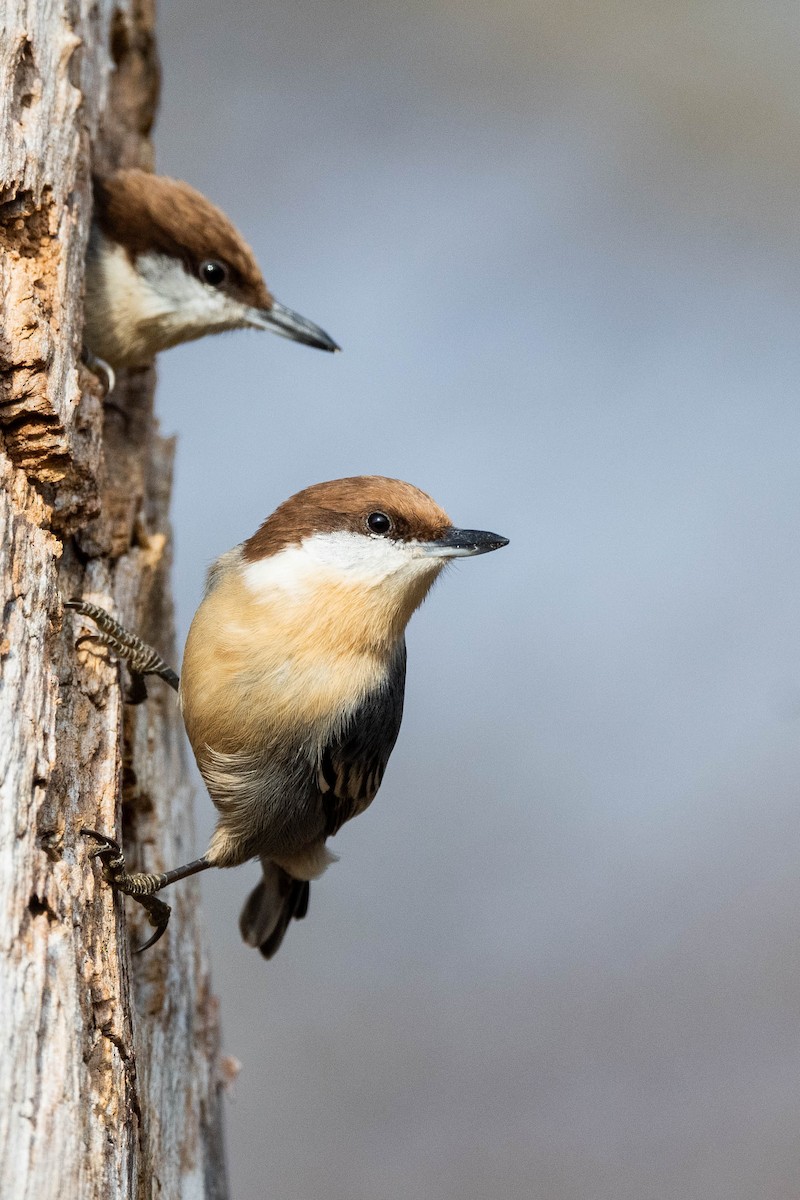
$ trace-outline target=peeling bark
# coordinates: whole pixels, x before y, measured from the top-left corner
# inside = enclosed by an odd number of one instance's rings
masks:
[[[163,941],[139,959],[129,952],[148,935],[142,914],[104,886],[78,830],[87,825],[122,839],[132,869],[161,870],[192,855],[192,827],[180,720],[173,692],[156,681],[144,706],[124,707],[119,668],[99,647],[75,641],[86,629],[61,601],[80,594],[108,608],[174,660],[168,513],[173,445],[158,435],[153,414],[153,371],[122,372],[111,405],[104,404],[95,378],[80,365],[83,263],[89,223],[91,172],[121,165],[152,166],[150,132],[158,90],[152,2],[7,2],[0,60],[0,571],[3,605],[0,653],[0,1192],[17,1200],[195,1198],[224,1200],[226,1189],[221,1136],[218,1019],[202,945],[196,885],[190,880],[170,898],[174,914]]]

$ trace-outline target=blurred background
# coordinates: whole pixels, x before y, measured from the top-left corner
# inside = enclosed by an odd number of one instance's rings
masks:
[[[794,1],[456,0],[170,0],[159,13],[164,89],[157,139],[159,168],[206,191],[246,232],[279,299],[325,327],[345,349],[335,358],[256,332],[206,340],[161,356],[158,402],[163,431],[180,433],[174,510],[179,633],[185,636],[210,560],[252,532],[281,499],[313,481],[366,471],[401,476],[429,490],[460,524],[495,529],[512,539],[503,553],[461,564],[440,583],[410,628],[407,718],[376,804],[335,839],[341,861],[312,889],[311,910],[269,965],[240,942],[236,922],[256,868],[202,877],[215,985],[222,999],[225,1050],[244,1064],[226,1115],[235,1200],[795,1200],[800,1194],[800,608],[799,349],[800,11]],[[198,785],[198,850],[212,828],[212,806]]]

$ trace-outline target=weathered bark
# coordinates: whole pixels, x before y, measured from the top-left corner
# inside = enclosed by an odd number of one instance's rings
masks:
[[[90,218],[90,171],[121,165],[151,165],[150,130],[158,83],[151,0],[6,1],[6,24],[0,44],[0,572],[4,601],[0,661],[0,1194],[20,1200],[223,1197],[226,1192],[220,1130],[217,1016],[201,942],[197,890],[191,880],[174,892],[171,927],[158,946],[138,959],[129,952],[149,931],[142,912],[104,886],[79,830],[83,825],[122,837],[130,866],[157,871],[192,856],[190,804],[175,696],[160,681],[150,686],[150,699],[138,708],[123,707],[119,669],[102,650],[74,647],[82,622],[62,609],[62,600],[80,594],[105,606],[174,658],[169,580],[170,544],[168,517],[172,447],[154,428],[152,371],[141,371],[119,378],[113,406],[104,404],[94,377],[80,366],[83,260]]]

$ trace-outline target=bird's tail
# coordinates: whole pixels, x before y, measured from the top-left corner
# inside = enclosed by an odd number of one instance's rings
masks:
[[[258,948],[265,958],[270,959],[279,948],[291,919],[302,919],[307,914],[309,899],[309,881],[295,879],[275,863],[268,860],[262,860],[263,877],[246,901],[240,917],[240,929],[243,939],[248,945]]]

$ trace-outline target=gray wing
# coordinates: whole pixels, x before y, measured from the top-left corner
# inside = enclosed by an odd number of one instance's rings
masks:
[[[366,809],[373,800],[381,782],[401,725],[405,682],[406,651],[404,642],[384,686],[369,695],[352,716],[339,738],[323,751],[318,774],[318,786],[322,796],[325,819],[325,837],[333,836],[344,823]]]

